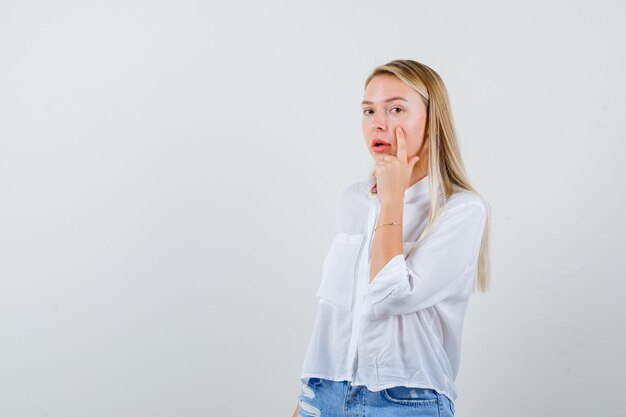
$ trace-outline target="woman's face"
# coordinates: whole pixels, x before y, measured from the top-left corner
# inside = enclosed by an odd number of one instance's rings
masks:
[[[373,159],[377,162],[388,154],[397,156],[397,140],[395,129],[400,126],[404,133],[408,158],[419,153],[421,162],[426,159],[424,154],[427,148],[423,146],[427,115],[427,109],[419,93],[396,77],[388,74],[382,74],[374,77],[366,87],[362,104],[362,130],[366,145]],[[378,148],[373,146],[376,139],[381,139],[391,145]]]

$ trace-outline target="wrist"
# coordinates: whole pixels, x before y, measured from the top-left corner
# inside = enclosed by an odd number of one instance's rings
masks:
[[[392,197],[387,197],[383,199],[380,200],[381,210],[384,206],[384,208],[402,208],[404,203],[404,196],[396,196]]]
[[[377,224],[395,222],[401,223],[403,218],[403,200],[397,201],[389,200],[387,201],[381,202],[381,207],[380,211],[378,215]]]

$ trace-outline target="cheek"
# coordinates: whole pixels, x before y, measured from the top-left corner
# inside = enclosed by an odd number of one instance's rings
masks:
[[[422,121],[415,118],[408,118],[408,120],[406,120],[402,121],[399,125],[403,127],[406,131],[415,132],[416,132],[422,128],[420,127],[424,124],[423,123]]]
[[[369,126],[367,122],[366,121],[362,121],[361,124],[361,129],[364,136],[366,135],[366,134],[369,130]]]
[[[418,150],[421,147],[423,140],[418,134],[417,132],[413,132],[410,136],[406,138],[406,143],[407,153],[414,154],[416,154]]]

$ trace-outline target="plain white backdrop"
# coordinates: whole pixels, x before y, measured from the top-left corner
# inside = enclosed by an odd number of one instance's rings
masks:
[[[86,1],[5,1],[0,2],[0,402],[0,417],[291,416],[300,391],[299,375],[313,323],[322,261],[333,237],[338,191],[367,174],[373,164],[359,130],[364,79],[375,66],[394,59],[413,59],[435,68],[446,83],[470,181],[492,205],[492,291],[472,296],[466,319],[456,407],[458,417],[623,415],[626,297],[625,142],[626,4],[622,1],[426,2],[404,1]]]

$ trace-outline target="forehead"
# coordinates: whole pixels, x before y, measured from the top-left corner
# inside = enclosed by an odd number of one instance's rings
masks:
[[[388,99],[394,97],[403,97],[409,102],[415,102],[420,101],[420,97],[419,93],[395,76],[387,74],[382,74],[374,77],[366,87],[363,98],[365,104],[383,102]]]

